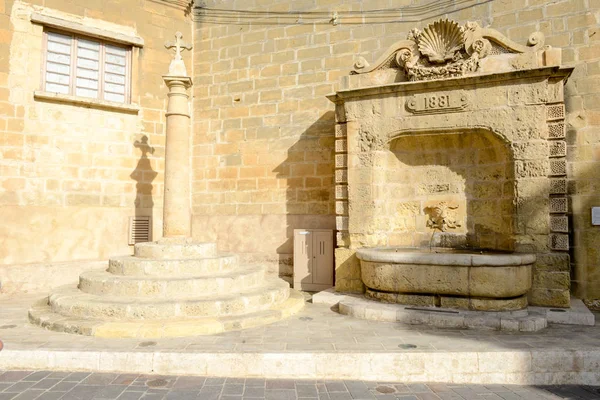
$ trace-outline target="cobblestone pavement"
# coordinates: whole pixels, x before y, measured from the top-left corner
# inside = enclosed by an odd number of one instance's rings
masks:
[[[350,399],[410,400],[459,399],[472,400],[505,400],[572,399],[600,399],[600,387],[576,386],[551,386],[547,387],[491,385],[419,384],[408,384],[388,382],[299,380],[280,380],[158,376],[98,373],[37,371],[0,371],[0,400],[55,400],[59,399],[68,400],[116,399],[121,400],[172,400],[246,400],[299,400],[303,399],[342,400]]]

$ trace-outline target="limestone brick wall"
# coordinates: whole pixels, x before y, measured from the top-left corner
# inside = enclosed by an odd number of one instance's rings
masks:
[[[531,33],[540,30],[546,35],[546,44],[563,48],[563,63],[577,66],[566,87],[567,127],[570,202],[572,282],[575,294],[587,298],[600,298],[600,228],[591,226],[589,207],[600,204],[600,128],[599,76],[600,72],[600,0],[513,0],[446,2],[419,0],[321,0],[299,1],[275,0],[205,0],[195,18],[196,40],[194,71],[196,81],[194,111],[194,155],[193,202],[197,235],[218,239],[221,246],[285,263],[280,272],[290,274],[291,228],[309,227],[308,221],[322,227],[330,226],[334,213],[334,108],[324,96],[336,90],[341,77],[348,75],[356,58],[362,56],[372,63],[393,43],[405,38],[408,31],[443,16],[463,23],[472,19],[483,26],[490,25],[515,41],[524,44]],[[554,282],[537,282],[550,290]],[[546,267],[553,272],[552,261]]]
[[[59,262],[86,259],[93,260],[130,252],[128,244],[128,217],[139,215],[153,215],[155,237],[161,232],[162,206],[162,174],[164,167],[164,114],[167,89],[162,80],[171,58],[164,45],[179,29],[189,41],[192,35],[191,24],[184,10],[159,1],[73,0],[33,0],[28,2],[0,0],[0,222],[0,266],[8,268],[15,264]],[[32,11],[118,34],[133,35],[144,39],[144,47],[132,50],[132,102],[137,109],[107,109],[60,101],[49,101],[34,97],[34,92],[40,90],[43,49],[43,26],[31,22]],[[191,66],[191,55],[186,55],[186,62]]]

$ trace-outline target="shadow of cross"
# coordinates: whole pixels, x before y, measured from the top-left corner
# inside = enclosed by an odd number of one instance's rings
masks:
[[[148,154],[153,154],[155,150],[148,142],[148,137],[144,135],[141,139],[134,142],[134,147],[140,150],[142,154],[137,164],[135,169],[130,176],[136,183],[135,214],[136,217],[149,217],[151,221],[154,204],[152,193],[153,189],[152,183],[158,174],[152,167]]]

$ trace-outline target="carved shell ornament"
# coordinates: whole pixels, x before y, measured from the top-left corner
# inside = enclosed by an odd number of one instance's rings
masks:
[[[457,52],[461,50],[464,46],[464,30],[457,22],[448,20],[439,20],[427,26],[420,35],[416,37],[418,44],[418,48],[421,54],[426,56],[430,63],[439,64],[454,60]]]
[[[405,73],[407,80],[412,81],[431,80],[464,76],[476,72],[480,65],[480,60],[492,54],[505,53],[523,53],[537,51],[544,47],[544,35],[540,32],[534,32],[529,38],[527,46],[523,46],[512,41],[497,31],[489,28],[483,28],[475,22],[467,22],[463,27],[453,20],[445,19],[440,19],[426,26],[422,31],[417,28],[412,29],[408,34],[406,40],[402,40],[393,45],[391,49],[381,57],[371,66],[363,57],[359,57],[352,74],[365,74],[381,69],[400,67]]]

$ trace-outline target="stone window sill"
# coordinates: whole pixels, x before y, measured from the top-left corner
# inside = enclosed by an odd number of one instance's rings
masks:
[[[126,104],[94,99],[56,93],[41,91],[34,91],[34,99],[39,100],[59,103],[63,103],[91,108],[108,110],[113,111],[117,111],[134,114],[138,113],[140,109],[139,105],[135,104]]]

